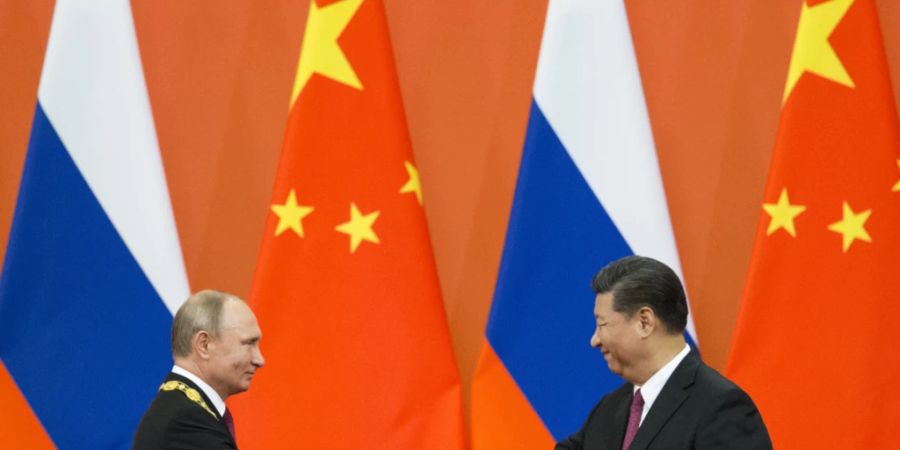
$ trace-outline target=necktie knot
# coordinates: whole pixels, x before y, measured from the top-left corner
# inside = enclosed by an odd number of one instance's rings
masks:
[[[644,405],[644,400],[639,388],[635,393],[631,404],[625,437],[622,446],[622,450],[628,450],[630,447],[636,435],[639,428]]]
[[[637,410],[638,412],[642,412],[644,404],[644,400],[640,388],[635,393],[632,402],[631,409],[632,411]]]

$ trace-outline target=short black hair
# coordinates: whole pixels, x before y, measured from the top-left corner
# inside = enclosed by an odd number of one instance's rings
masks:
[[[622,258],[608,264],[595,275],[592,281],[592,287],[595,293],[600,294],[613,293],[613,310],[631,317],[643,307],[649,307],[664,325],[669,333],[681,333],[686,329],[688,309],[684,288],[677,274],[665,264],[652,258],[634,255]]]

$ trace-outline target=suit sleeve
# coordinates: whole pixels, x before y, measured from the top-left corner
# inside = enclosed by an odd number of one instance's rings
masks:
[[[696,450],[712,450],[716,449],[729,450],[772,450],[772,444],[763,420],[758,410],[748,395],[736,387],[727,391],[722,397],[722,402],[718,403],[718,407],[710,411],[709,415],[698,431],[696,445]]]
[[[236,449],[232,438],[215,419],[205,411],[199,408],[189,408],[181,411],[170,423],[166,430],[166,449],[176,450],[187,449]]]
[[[554,450],[583,450],[586,430],[591,423],[594,416],[606,399],[606,397],[604,397],[591,412],[580,429],[576,432],[564,440],[557,443]]]
[[[584,434],[584,427],[575,433],[571,435],[566,439],[556,444],[555,450],[583,450]]]

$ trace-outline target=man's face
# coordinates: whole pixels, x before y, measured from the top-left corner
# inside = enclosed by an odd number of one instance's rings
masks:
[[[242,301],[227,301],[223,307],[223,313],[219,337],[210,339],[209,346],[210,357],[209,361],[210,369],[207,374],[209,384],[225,397],[247,390],[256,371],[263,366],[264,362],[259,346],[261,332],[254,315],[248,306]]]
[[[626,380],[630,380],[634,367],[641,357],[642,353],[641,339],[638,331],[640,327],[637,315],[631,318],[613,310],[613,293],[605,293],[596,295],[594,312],[596,323],[596,328],[590,342],[592,347],[600,349],[611,372],[621,376]]]

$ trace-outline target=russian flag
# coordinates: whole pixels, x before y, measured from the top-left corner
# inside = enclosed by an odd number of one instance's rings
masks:
[[[56,447],[69,449],[129,448],[134,429],[172,363],[169,338],[172,315],[189,291],[147,94],[129,0],[57,0],[40,83],[35,115],[0,284],[0,358]]]
[[[549,448],[579,428],[598,399],[624,382],[608,370],[602,356],[588,344],[594,328],[593,309],[594,295],[589,285],[594,274],[608,262],[627,255],[640,254],[657,258],[681,273],[624,3],[620,1],[550,0],[548,8],[521,165],[482,354],[473,385],[473,448],[483,450]],[[689,316],[688,333],[694,338],[693,322]]]

